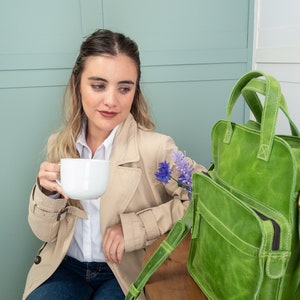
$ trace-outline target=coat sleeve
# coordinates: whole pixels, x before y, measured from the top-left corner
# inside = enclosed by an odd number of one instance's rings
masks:
[[[159,236],[169,231],[174,223],[182,217],[186,209],[190,203],[190,201],[185,201],[183,202],[179,199],[173,199],[161,205],[143,210],[136,213],[129,213],[121,214],[121,220],[125,241],[125,251],[128,252],[147,247]]]
[[[149,198],[149,207],[137,212],[128,212],[120,215],[125,242],[125,251],[128,252],[144,248],[150,245],[156,238],[170,230],[175,222],[179,220],[183,215],[190,203],[187,192],[181,188],[173,181],[171,181],[165,185],[157,182],[154,174],[157,169],[159,162],[166,161],[170,162],[171,169],[174,169],[174,162],[172,162],[172,152],[178,149],[171,138],[164,138],[161,143],[157,146],[156,155],[145,154],[144,157],[147,157],[147,162],[144,162],[142,166],[149,167],[143,171],[148,179],[149,184],[154,195],[158,195],[159,198],[155,205],[151,205],[150,194],[144,196]],[[198,164],[194,161],[190,159],[190,163],[192,163],[194,167],[194,171],[206,171],[205,167]],[[155,151],[149,144],[146,148],[155,153]],[[165,194],[169,195],[167,202],[165,199]],[[148,158],[152,156],[152,160]]]
[[[67,215],[65,210],[67,201],[64,199],[52,199],[42,193],[37,182],[33,188],[30,197],[28,219],[29,224],[34,234],[41,240],[45,242],[53,242],[56,238],[59,226],[60,221]]]

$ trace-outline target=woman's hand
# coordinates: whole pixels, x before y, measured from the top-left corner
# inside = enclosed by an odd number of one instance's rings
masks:
[[[107,262],[121,264],[124,252],[125,246],[124,237],[123,233],[122,226],[121,224],[117,224],[107,229],[103,240],[103,252],[107,261]]]
[[[56,163],[50,163],[46,161],[44,161],[40,166],[40,171],[39,169],[38,177],[39,183],[42,188],[43,193],[47,195],[48,196],[57,193],[61,194],[65,199],[69,199],[68,198],[64,193],[61,187],[57,182],[56,180],[60,178],[60,165]]]

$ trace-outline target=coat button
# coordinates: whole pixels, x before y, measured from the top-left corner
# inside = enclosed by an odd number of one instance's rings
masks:
[[[37,264],[39,264],[41,262],[41,258],[38,254],[34,259],[34,263]]]

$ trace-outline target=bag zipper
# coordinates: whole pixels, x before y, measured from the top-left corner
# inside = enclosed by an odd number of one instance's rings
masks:
[[[270,218],[255,210],[254,210],[261,219],[265,221],[271,221],[273,226],[274,232],[272,244],[272,250],[279,250],[280,242],[280,227],[278,223],[274,220]]]

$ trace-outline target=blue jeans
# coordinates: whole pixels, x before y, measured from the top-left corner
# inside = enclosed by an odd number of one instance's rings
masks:
[[[107,264],[102,262],[101,263],[95,262],[81,262],[71,257],[66,256],[58,268],[51,277],[29,295],[26,299],[29,300],[89,300],[99,300],[103,299],[107,300],[111,299],[112,300],[124,299],[125,297],[113,273]]]

